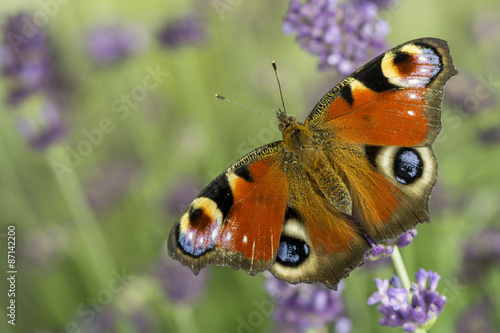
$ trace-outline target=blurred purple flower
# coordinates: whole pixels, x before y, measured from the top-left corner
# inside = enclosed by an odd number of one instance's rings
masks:
[[[472,37],[478,42],[487,44],[494,47],[498,47],[500,43],[500,10],[483,9],[474,13],[473,13],[470,25],[471,33]]]
[[[496,228],[487,228],[478,235],[465,244],[465,249],[462,256],[462,270],[459,275],[461,280],[468,282],[472,282],[477,280],[481,277],[485,276],[488,271],[493,267],[500,267],[500,231]]]
[[[52,51],[46,34],[44,30],[37,27],[30,21],[28,13],[22,13],[8,18],[3,28],[3,41],[0,47],[0,65],[2,68],[2,74],[8,81],[7,103],[14,105],[18,105],[29,96],[35,93],[43,92],[47,92],[51,90],[51,81],[54,77],[53,58]]]
[[[485,144],[496,144],[500,143],[500,127],[496,126],[479,132],[479,136],[481,141]]]
[[[495,324],[494,317],[492,309],[491,302],[484,298],[482,301],[467,307],[459,317],[460,318],[456,325],[456,333],[475,333],[479,332],[484,333],[494,333],[498,332],[498,328]]]
[[[118,319],[116,313],[112,312],[110,308],[105,308],[105,309],[96,314],[90,322],[86,323],[80,323],[84,328],[83,332],[88,333],[113,333],[118,332],[117,323]]]
[[[202,270],[198,275],[194,275],[192,271],[187,267],[172,259],[166,254],[163,253],[156,267],[156,276],[166,295],[171,301],[178,303],[191,303],[199,301],[207,284],[208,276],[207,270]]]
[[[133,331],[136,333],[147,333],[156,331],[154,323],[150,317],[149,312],[144,308],[140,308],[142,309],[137,309],[127,314],[127,317],[131,323],[135,330]]]
[[[349,74],[368,60],[369,56],[377,55],[387,49],[387,45],[385,37],[390,31],[390,27],[387,22],[377,17],[378,13],[378,6],[372,2],[362,1],[337,3],[337,0],[309,0],[303,3],[299,0],[291,0],[282,28],[284,33],[295,35],[300,46],[310,53],[319,57],[319,69],[324,70],[335,68],[344,75]]]
[[[368,237],[368,240],[372,247],[370,251],[365,254],[365,259],[372,261],[374,261],[384,257],[390,256],[393,252],[395,245],[401,248],[407,246],[412,243],[414,237],[416,237],[417,233],[416,229],[411,229],[400,236],[397,240],[393,241],[388,241],[378,244],[374,244]]]
[[[95,316],[91,317],[79,315],[75,321],[79,324],[79,332],[94,333],[110,333],[121,332],[128,327],[127,331],[140,333],[153,332],[162,332],[169,331],[164,328],[160,328],[155,317],[151,312],[152,304],[156,299],[157,289],[153,279],[149,276],[129,276],[126,283],[115,285],[116,288],[110,289],[113,294],[112,302],[108,302],[98,303],[101,308],[96,308],[92,307],[88,303],[88,309],[82,307],[82,310],[89,311],[95,311]]]
[[[195,197],[201,190],[200,183],[197,182],[188,178],[183,181],[177,182],[169,191],[169,193],[166,199],[166,207],[168,212],[173,215],[178,215],[187,209],[188,205],[192,202]]]
[[[141,26],[119,24],[104,26],[96,26],[89,31],[85,44],[86,50],[90,57],[99,65],[106,65],[117,62],[127,57],[138,54],[146,48],[148,44],[147,35]]]
[[[279,280],[270,274],[267,274],[266,289],[273,299],[276,304],[276,308],[273,316],[276,321],[285,324],[289,324],[296,325],[303,333],[309,328],[320,328],[336,320],[340,332],[349,332],[351,328],[350,321],[343,315],[344,309],[341,293],[344,285],[342,281],[338,287],[338,291],[331,290],[321,285],[303,284],[293,285]]]
[[[137,163],[130,161],[116,160],[107,164],[93,176],[85,185],[85,192],[87,196],[87,200],[91,208],[96,211],[102,211],[121,201],[127,194],[126,188],[140,171]]]
[[[482,111],[483,109],[496,106],[498,101],[494,89],[495,89],[488,81],[487,76],[481,75],[474,75],[466,72],[453,78],[445,87],[445,100],[454,105],[455,109],[466,114],[476,114]]]
[[[183,46],[198,45],[204,42],[206,37],[204,29],[201,20],[198,16],[193,14],[178,18],[168,22],[162,27],[158,33],[158,39],[161,45],[168,48],[175,48]]]
[[[67,229],[57,225],[45,225],[44,227],[32,228],[26,232],[21,241],[22,256],[24,260],[30,268],[39,267],[51,267],[52,264],[64,259],[72,243],[72,236]]]
[[[419,328],[429,329],[434,323],[446,303],[446,297],[441,295],[436,291],[437,285],[441,277],[435,272],[419,269],[415,276],[417,283],[413,283],[409,291],[402,287],[399,278],[393,277],[390,282],[387,280],[375,279],[378,290],[370,296],[367,302],[369,306],[379,303],[378,310],[384,317],[379,320],[380,324],[384,326],[393,327],[401,326],[405,332],[413,332]],[[411,295],[411,301],[408,300],[408,295]],[[426,286],[429,281],[429,287]]]
[[[381,9],[388,7],[392,2],[393,2],[398,0],[352,0],[353,3],[357,3],[370,2],[375,4]]]
[[[59,86],[62,77],[56,71],[53,51],[48,37],[44,29],[36,26],[30,21],[30,16],[26,13],[20,13],[14,16],[8,17],[3,28],[3,41],[0,45],[0,62],[2,76],[6,79],[7,85],[6,102],[12,106],[18,107],[29,102],[28,106],[22,109],[23,113],[18,116],[17,126],[21,134],[34,149],[44,150],[64,136],[66,130],[61,113],[61,105],[58,100],[58,94],[65,96]],[[40,97],[44,100],[41,104]]]
[[[66,131],[62,117],[59,105],[52,100],[45,100],[42,106],[32,111],[32,114],[28,115],[20,115],[18,119],[18,129],[20,133],[29,143],[32,147],[39,150],[46,150],[50,145],[59,140],[63,137]]]

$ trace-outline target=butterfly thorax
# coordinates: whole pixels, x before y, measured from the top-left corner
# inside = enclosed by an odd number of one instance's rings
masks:
[[[339,211],[350,215],[352,211],[352,202],[346,185],[341,178],[335,171],[333,166],[323,151],[321,145],[318,141],[309,127],[299,122],[293,117],[280,117],[278,113],[278,119],[280,119],[280,129],[282,133],[285,150],[290,156],[286,160],[296,161],[307,175],[311,186],[336,208]]]

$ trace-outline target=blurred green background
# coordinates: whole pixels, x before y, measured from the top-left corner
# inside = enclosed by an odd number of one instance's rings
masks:
[[[178,285],[168,279],[168,272],[177,268],[168,262],[165,277],[158,278],[158,267],[166,260],[161,256],[171,227],[191,199],[210,180],[249,150],[280,138],[275,122],[214,98],[215,92],[273,116],[281,101],[270,62],[276,59],[287,110],[302,121],[325,92],[342,78],[317,70],[317,59],[301,49],[292,36],[283,35],[281,28],[288,1],[94,1],[36,1],[1,1],[0,18],[3,26],[8,17],[23,11],[27,13],[47,12],[48,21],[43,26],[50,38],[58,72],[63,74],[60,89],[66,135],[46,150],[33,149],[19,133],[19,119],[42,105],[42,99],[36,96],[17,107],[2,104],[0,127],[0,236],[2,276],[6,275],[7,226],[16,225],[17,243],[16,327],[6,324],[7,288],[6,278],[0,279],[1,332],[114,332],[148,332],[235,332],[258,308],[255,304],[270,299],[263,287],[264,275],[249,276],[243,271],[209,267],[201,287],[182,280]],[[439,180],[430,204],[432,223],[419,226],[417,239],[401,251],[411,277],[420,267],[438,272],[442,277],[438,290],[449,299],[432,332],[455,332],[466,314],[478,312],[469,322],[500,327],[500,273],[498,257],[494,269],[472,271],[473,278],[460,279],[465,269],[463,258],[468,242],[477,239],[482,231],[497,227],[500,210],[500,114],[497,102],[500,89],[500,3],[496,0],[467,1],[405,1],[382,13],[393,29],[388,38],[393,46],[418,37],[437,37],[447,40],[456,66],[464,79],[453,84],[454,90],[443,105],[443,130],[434,146],[439,164]],[[394,272],[390,264],[376,268],[355,270],[345,282],[346,315],[353,321],[353,332],[395,332],[399,330],[379,326],[377,308],[366,305],[366,300],[375,290],[374,277],[389,278]],[[114,23],[140,27],[144,34],[142,51],[111,64],[95,64],[84,50],[87,33],[96,26]],[[200,43],[171,49],[161,48],[155,35],[165,23],[192,12],[198,14],[205,35]],[[197,294],[180,303],[164,292],[164,284]],[[256,332],[274,331],[277,327],[267,313],[262,323],[251,329]],[[0,99],[5,100],[9,83],[0,79]],[[129,105],[122,97],[126,94],[135,96]],[[159,73],[154,80],[146,77],[153,72]],[[61,168],[69,160],[73,166]],[[80,148],[86,153],[75,156]]]

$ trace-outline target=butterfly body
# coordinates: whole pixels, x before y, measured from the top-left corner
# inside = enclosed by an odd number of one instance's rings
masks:
[[[320,282],[333,289],[353,269],[362,263],[364,255],[371,247],[367,237],[376,242],[392,239],[419,223],[428,220],[427,202],[437,175],[437,164],[430,146],[441,129],[440,106],[445,82],[456,73],[446,43],[437,39],[419,39],[401,45],[376,58],[344,80],[320,100],[303,124],[279,110],[278,118],[283,140],[260,147],[240,159],[205,188],[190,205],[173,228],[168,243],[169,254],[191,268],[195,273],[208,264],[223,265],[246,270],[251,275],[268,269],[277,277],[291,283]]]

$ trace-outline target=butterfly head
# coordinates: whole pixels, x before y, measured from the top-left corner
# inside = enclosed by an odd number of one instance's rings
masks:
[[[298,123],[295,117],[291,116],[287,116],[286,111],[279,109],[276,112],[279,123],[279,129],[282,133],[287,128],[293,125]]]
[[[297,121],[295,117],[287,115],[285,111],[279,110],[277,112],[277,116],[280,123],[279,128],[282,133],[284,146],[286,151],[291,153],[302,163],[309,165],[315,165],[318,159],[318,152],[314,144],[313,134],[307,126]]]

